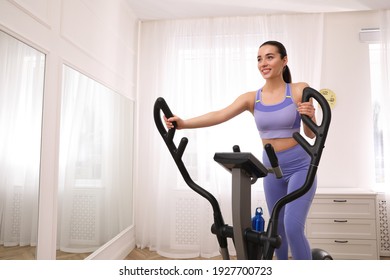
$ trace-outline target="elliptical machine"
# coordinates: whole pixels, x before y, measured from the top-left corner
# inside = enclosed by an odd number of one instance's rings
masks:
[[[254,231],[251,227],[251,209],[250,205],[251,197],[251,186],[259,178],[264,177],[273,172],[278,177],[282,177],[282,172],[279,167],[277,158],[271,145],[266,145],[265,149],[270,159],[272,168],[268,169],[251,153],[242,153],[238,146],[234,146],[232,153],[216,153],[214,159],[232,174],[232,200],[233,226],[225,225],[218,201],[212,194],[195,183],[191,178],[182,160],[183,154],[188,143],[188,139],[183,136],[177,148],[173,140],[176,128],[171,129],[167,131],[162,121],[161,110],[168,119],[173,115],[165,100],[160,97],[154,103],[154,118],[157,128],[168,148],[184,180],[191,189],[209,201],[213,210],[214,222],[211,228],[211,232],[216,235],[219,245],[222,258],[226,260],[230,259],[227,238],[232,238],[236,249],[237,259],[255,259],[272,260],[275,249],[280,247],[282,241],[278,233],[278,218],[282,207],[302,196],[309,191],[315,178],[327,135],[331,119],[331,112],[329,104],[321,94],[312,88],[306,87],[303,91],[302,101],[306,102],[313,98],[318,102],[322,109],[323,117],[320,125],[315,124],[308,116],[302,115],[302,120],[316,135],[314,145],[309,144],[299,132],[293,134],[294,139],[298,142],[311,157],[311,162],[304,185],[295,191],[283,197],[275,203],[268,223],[267,230],[263,232]],[[331,256],[324,250],[316,248],[311,251],[314,260],[332,260]]]

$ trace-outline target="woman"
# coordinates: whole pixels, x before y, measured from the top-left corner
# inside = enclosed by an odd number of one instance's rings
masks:
[[[311,102],[301,102],[303,89],[309,85],[305,83],[291,83],[291,76],[287,64],[288,60],[285,47],[278,41],[267,41],[260,46],[257,58],[259,71],[266,82],[264,86],[257,91],[248,92],[241,95],[230,105],[220,110],[211,112],[191,119],[185,120],[175,116],[165,120],[167,127],[172,128],[175,121],[178,129],[183,129],[207,127],[223,123],[245,111],[249,111],[253,114],[263,145],[270,143],[274,147],[280,166],[283,171],[283,179],[278,179],[274,176],[265,176],[264,181],[264,190],[268,208],[271,213],[274,203],[287,194],[299,188],[304,184],[311,159],[308,155],[292,136],[293,132],[299,132],[301,124],[301,114],[307,115],[315,122],[315,110]],[[311,250],[308,242],[304,234],[304,228],[307,215],[316,190],[316,179],[310,191],[298,199],[286,205],[279,215],[279,232],[283,241],[281,247],[275,251],[278,259],[288,259],[288,248],[290,247],[293,259],[311,259]],[[311,138],[315,137],[314,133],[304,124],[304,133]],[[263,156],[264,165],[270,167],[269,160],[264,151]]]

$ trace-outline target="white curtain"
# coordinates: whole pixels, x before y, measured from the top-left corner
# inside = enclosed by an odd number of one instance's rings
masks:
[[[174,114],[187,118],[221,108],[229,104],[242,93],[259,89],[263,85],[263,81],[257,69],[257,50],[261,43],[267,40],[279,40],[286,46],[289,57],[289,64],[294,82],[305,81],[317,89],[320,83],[322,52],[323,16],[318,14],[247,17],[213,18],[167,21],[143,22],[141,28],[139,74],[139,142],[136,212],[136,242],[138,247],[147,247],[169,257],[183,258],[199,256],[208,257],[218,254],[218,245],[210,230],[213,219],[210,205],[186,186],[155,126],[152,116],[154,102],[158,96],[164,97]],[[231,151],[234,144],[240,145],[242,151],[249,151],[261,159],[262,147],[253,118],[250,113],[245,113],[230,121],[211,128],[177,131],[175,138],[176,144],[184,135],[190,139],[183,159],[194,181],[213,194],[218,199],[226,222],[231,224],[231,176],[213,160],[214,153]],[[253,208],[261,203],[260,196],[252,198]],[[254,192],[261,190],[261,179],[253,188]],[[232,255],[235,250],[230,246]]]
[[[97,82],[65,65],[64,69],[60,148],[60,167],[59,198],[60,202],[58,240],[60,250],[68,252],[89,252],[93,251],[115,236],[121,231],[132,224],[132,192],[133,102],[114,92]]]
[[[0,155],[0,245],[8,246],[27,245],[35,246],[37,240],[38,200],[41,132],[44,73],[45,55],[27,45],[0,31]]]
[[[389,147],[390,139],[390,125],[388,121],[390,116],[390,10],[380,11],[381,17],[381,24],[380,29],[381,33],[380,50],[380,87],[382,90],[380,91],[381,95],[379,103],[383,119],[381,123],[382,125],[383,139],[384,176],[384,186],[385,184],[384,192],[385,190],[387,204],[390,205],[390,189],[389,185],[390,181],[390,145]],[[390,217],[390,208],[388,205],[387,209],[388,213],[387,217]]]

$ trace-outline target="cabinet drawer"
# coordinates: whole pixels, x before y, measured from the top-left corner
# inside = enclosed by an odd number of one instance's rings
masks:
[[[308,219],[306,223],[306,230],[308,238],[331,238],[343,240],[348,239],[376,239],[376,225],[375,220],[363,219]]]
[[[375,219],[375,199],[366,199],[344,198],[314,198],[309,214],[309,218],[327,218],[331,217],[337,219],[355,218],[370,219]]]
[[[333,259],[337,260],[342,259],[346,260],[363,259],[378,259],[378,252],[377,245],[375,240],[346,240],[343,242],[338,242],[333,239],[309,239],[309,244],[310,242],[312,248],[320,248],[325,250],[331,255]]]

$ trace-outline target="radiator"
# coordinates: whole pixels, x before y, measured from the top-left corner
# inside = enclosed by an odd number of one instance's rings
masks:
[[[100,236],[99,233],[99,192],[95,190],[77,190],[79,191],[74,191],[72,201],[72,208],[70,213],[69,222],[69,240],[71,244],[86,245],[99,245]]]
[[[211,207],[204,207],[209,204],[198,195],[193,193],[192,191],[186,191],[180,190],[173,192],[171,205],[172,209],[173,217],[171,221],[171,243],[174,249],[198,249],[200,242],[200,222],[211,226],[213,222],[213,215]],[[252,217],[255,213],[255,209],[260,206],[263,208],[264,214],[264,218],[267,224],[269,217],[263,192],[258,190],[252,190],[252,199],[251,203],[252,207]],[[228,209],[221,209],[226,215],[224,218],[226,223],[231,225]],[[211,230],[209,234],[211,235]]]
[[[171,244],[174,249],[185,249],[189,250],[194,249],[198,249],[200,244],[199,231],[199,212],[201,209],[199,199],[191,192],[181,191],[177,191],[174,196],[172,206],[174,209],[174,217],[171,224]]]
[[[387,202],[384,194],[380,194],[378,195],[377,204],[377,211],[379,238],[380,238],[379,247],[380,256],[390,256],[390,236],[389,238],[390,230],[390,221],[388,215],[388,207],[390,207],[390,202]]]
[[[11,241],[12,239],[15,243],[16,246],[19,242],[20,233],[21,225],[22,205],[23,195],[22,191],[22,187],[16,186],[15,185],[14,189],[12,202],[10,206],[10,210],[7,214],[9,219],[10,216],[10,226],[11,230],[8,233],[8,238],[7,242]]]

